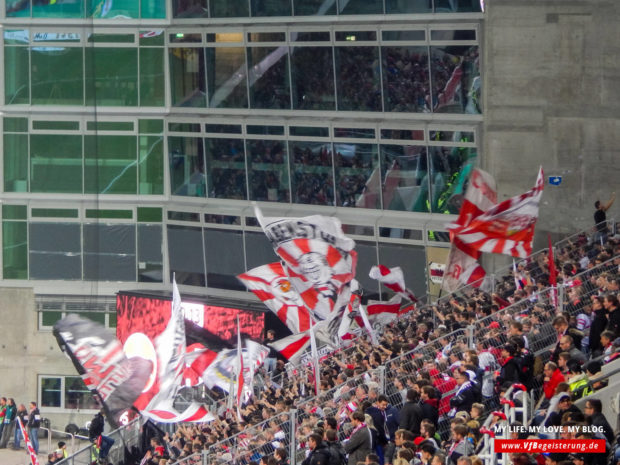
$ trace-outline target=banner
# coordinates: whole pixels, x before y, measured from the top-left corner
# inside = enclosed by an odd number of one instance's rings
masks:
[[[22,422],[21,418],[19,416],[15,416],[18,423],[18,426],[21,431],[26,447],[28,453],[30,457],[31,463],[33,465],[39,465],[38,457],[33,447],[27,431]]]

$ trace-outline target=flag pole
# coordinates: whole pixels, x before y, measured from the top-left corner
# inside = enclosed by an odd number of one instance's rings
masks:
[[[238,333],[237,338],[237,348],[238,362],[237,366],[238,370],[237,377],[238,377],[237,384],[236,400],[237,414],[240,422],[243,421],[241,413],[242,400],[244,384],[244,370],[243,361],[242,344],[240,328],[239,316],[237,316],[237,329]]]
[[[319,360],[317,348],[316,341],[314,333],[314,326],[312,320],[310,320],[310,334],[311,348],[314,370],[314,377],[315,391],[316,395],[319,395],[319,375],[320,373]]]

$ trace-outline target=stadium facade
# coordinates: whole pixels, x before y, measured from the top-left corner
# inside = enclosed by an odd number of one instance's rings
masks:
[[[76,311],[114,328],[116,291],[168,291],[174,272],[182,294],[237,307],[259,306],[234,276],[276,258],[255,219],[253,201],[269,216],[336,215],[357,243],[359,278],[366,296],[380,297],[378,285],[365,276],[371,265],[401,266],[413,290],[419,294],[439,291],[429,276],[430,263],[444,263],[448,245],[445,225],[455,214],[471,168],[478,165],[496,176],[503,197],[531,187],[539,164],[566,181],[548,196],[541,228],[559,234],[589,224],[589,198],[607,192],[583,166],[583,156],[596,155],[603,166],[614,160],[612,146],[618,147],[618,95],[610,89],[619,66],[603,59],[615,46],[609,41],[594,45],[593,40],[611,29],[612,19],[591,8],[596,1],[492,2],[483,14],[480,0],[1,0],[2,50],[2,255],[0,300],[7,333],[3,351],[1,395],[37,399],[58,428],[68,421],[81,422],[90,405],[70,363],[61,358],[49,330],[65,312]],[[597,96],[605,121],[583,101]],[[602,73],[596,89],[586,84],[595,69]],[[569,204],[563,200],[570,189],[577,189],[579,201]],[[593,67],[581,71],[575,62],[582,59]],[[560,90],[550,88],[555,75],[561,77]],[[618,7],[608,2],[617,19]],[[602,60],[595,64],[589,50]]]

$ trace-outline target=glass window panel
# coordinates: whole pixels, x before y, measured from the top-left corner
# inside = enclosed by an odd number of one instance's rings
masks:
[[[84,179],[85,193],[113,194],[137,194],[137,172],[136,168],[137,152],[135,136],[102,136],[84,135],[85,158]]]
[[[449,233],[450,232],[442,231],[428,230],[428,239],[429,241],[438,242],[450,242]]]
[[[117,326],[117,317],[116,313],[109,313],[108,316],[108,327],[111,328],[116,328]]]
[[[235,277],[245,271],[245,266],[243,242],[243,233],[240,231],[235,231],[204,228],[204,243],[207,267],[207,282],[209,287],[236,290],[245,290],[245,286]]]
[[[133,210],[105,209],[85,209],[85,218],[94,218],[103,219],[101,218],[110,219],[133,219]]]
[[[81,18],[84,16],[83,3],[81,0],[70,0],[68,1],[59,1],[53,2],[47,1],[43,2],[34,0],[32,8],[32,18]],[[15,5],[20,4],[19,0],[11,3]],[[22,4],[25,0],[21,0]]]
[[[169,41],[172,43],[198,43],[202,42],[202,34],[198,33],[188,33],[178,32],[169,35]]]
[[[33,130],[48,130],[71,131],[79,131],[79,122],[75,121],[32,121]]]
[[[86,16],[89,18],[102,18],[111,19],[119,17],[138,19],[139,15],[139,2],[132,0],[117,0],[113,2],[108,2],[105,0],[86,0]]]
[[[23,221],[3,221],[3,233],[2,237],[3,247],[3,279],[28,279],[28,258],[27,235],[27,222]]]
[[[279,259],[274,252],[271,244],[263,232],[253,232],[245,231],[244,234],[246,257],[247,265],[247,270],[266,264],[279,261]]]
[[[217,47],[217,48],[206,48],[207,76],[209,99],[208,107],[212,108],[247,108],[247,89],[246,74],[245,51],[242,47]]]
[[[383,208],[391,210],[430,212],[430,206],[428,199],[429,186],[426,147],[422,146],[381,145],[381,164],[383,195]]]
[[[334,79],[333,70],[332,47],[292,47],[292,81],[293,109],[316,110],[335,110]]]
[[[347,235],[370,236],[374,237],[374,227],[370,226],[351,224],[342,224],[342,228],[343,232]]]
[[[126,106],[136,106],[138,102],[138,66],[137,48],[85,47],[86,61],[86,97],[87,105]]]
[[[93,281],[136,281],[136,230],[135,225],[117,224],[84,224],[83,229],[84,280]]]
[[[3,160],[4,174],[4,192],[28,192],[28,134],[4,134]]]
[[[30,74],[29,51],[27,47],[4,47],[4,70],[5,102],[7,105],[16,104],[30,104],[30,99],[29,74]]]
[[[284,126],[252,125],[247,125],[246,128],[247,134],[256,135],[284,135]]]
[[[52,42],[56,43],[65,42],[73,42],[75,43],[80,42],[81,34],[76,32],[33,32],[32,41],[35,42]]]
[[[41,407],[54,407],[59,408],[61,407],[62,393],[61,387],[62,379],[59,377],[40,377],[40,385]]]
[[[381,129],[381,139],[402,140],[415,140],[424,141],[424,129]]]
[[[429,156],[431,172],[431,208],[432,212],[451,214],[458,214],[464,191],[465,185],[476,162],[477,152],[475,148],[444,147],[431,146],[429,150]]]
[[[137,207],[137,218],[138,222],[162,222],[163,214],[161,208],[153,207]]]
[[[5,132],[28,132],[28,118],[15,118],[5,117],[3,120],[3,128]]]
[[[146,19],[166,19],[166,0],[140,0],[140,14],[141,18]]]
[[[201,123],[188,123],[172,122],[168,122],[168,130],[171,132],[201,132]]]
[[[137,232],[138,234],[138,282],[163,282],[163,268],[162,245],[163,238],[161,225],[139,224]]]
[[[396,30],[389,30],[385,31],[382,31],[382,41],[424,41],[427,33],[423,30],[406,30],[402,31]],[[407,2],[408,4],[411,2]],[[401,0],[394,0],[399,1]]]
[[[92,43],[134,43],[135,39],[135,34],[106,34],[90,33],[87,38],[87,42]]]
[[[81,228],[79,223],[30,223],[29,230],[29,266],[31,279],[54,280],[60,279],[65,280],[82,280]]]
[[[207,33],[206,38],[208,43],[239,43],[243,41],[243,33],[239,32],[223,32],[219,33]]]
[[[178,137],[168,137],[168,143],[170,170],[171,192],[174,195],[201,197],[205,197],[205,171],[203,142],[202,138],[196,137]]]
[[[5,9],[7,17],[30,17],[30,0],[7,0],[6,3],[6,9]]]
[[[50,327],[54,325],[58,321],[63,318],[62,312],[58,311],[59,312],[51,311],[42,311],[41,314],[41,326],[46,327]]]
[[[108,121],[87,121],[87,131],[134,131],[134,122]]]
[[[454,131],[434,130],[430,130],[429,135],[429,139],[433,141],[465,142],[474,142],[474,133],[470,131]]]
[[[255,140],[247,140],[248,159],[250,183],[250,200],[278,202],[290,202],[289,180],[288,167],[288,159],[285,141]]]
[[[248,66],[250,93],[250,108],[281,109],[290,109],[291,105],[290,96],[289,67],[288,46],[278,47],[248,47]]]
[[[424,46],[402,46],[396,47],[388,46],[382,48],[384,103],[384,112],[429,112],[429,85],[428,58],[428,48]]]
[[[422,231],[402,228],[388,227],[380,227],[380,237],[385,237],[403,239],[422,240]]]
[[[98,409],[100,406],[93,396],[91,391],[85,385],[81,377],[76,376],[74,377],[67,376],[65,379],[65,409]],[[102,313],[97,315],[106,316]]]
[[[141,47],[140,52],[140,106],[163,106],[165,103],[165,88],[164,65],[164,52],[163,48],[149,48]]]
[[[183,221],[200,222],[200,214],[195,212],[172,211],[167,211],[169,220]]]
[[[291,41],[306,42],[326,42],[330,41],[330,31],[300,31],[298,32],[291,32]]]
[[[242,129],[241,125],[229,124],[205,124],[205,130],[207,133],[230,134],[242,134]]]
[[[378,149],[376,145],[368,144],[334,144],[335,155],[336,195],[337,206],[368,208],[380,208],[380,174],[378,162]]]
[[[364,14],[383,14],[383,0],[338,0],[338,10],[339,14],[351,15]]]
[[[426,256],[424,247],[412,245],[379,243],[379,262],[385,266],[390,267],[400,266],[403,272],[406,286],[410,289],[417,295],[422,295],[426,294]],[[384,287],[383,292],[385,297],[386,292]]]
[[[248,40],[250,42],[281,42],[285,41],[286,37],[286,32],[253,32],[247,34]]]
[[[34,218],[79,218],[79,211],[76,209],[45,208],[32,208],[31,212],[31,216]]]
[[[215,18],[224,17],[249,17],[248,0],[210,0],[211,10],[211,17]]]
[[[332,143],[290,141],[289,151],[291,155],[292,173],[292,191],[293,203],[325,205],[334,205],[334,192],[332,158]]]
[[[208,5],[207,0],[172,0],[172,9],[174,18],[208,18]]]
[[[142,134],[158,134],[163,133],[164,124],[163,126],[163,120],[159,119],[139,119],[139,132]]]
[[[326,2],[323,0],[293,0],[293,13],[295,16],[314,15],[336,15],[336,2]]]
[[[377,265],[377,246],[375,242],[356,240],[356,244],[355,249],[358,256],[356,279],[358,279],[363,291],[363,297],[366,302],[368,299],[379,300],[379,283],[368,276],[371,267]]]
[[[3,219],[7,220],[10,219],[16,220],[20,219],[27,220],[27,209],[26,205],[18,205],[2,204],[2,211]]]
[[[186,107],[206,107],[206,92],[204,58],[204,53],[202,48],[169,48],[169,55],[170,69],[171,101],[173,106]]]
[[[100,324],[101,325],[105,325],[105,313],[101,312],[89,311],[79,312],[81,311],[73,311],[69,313],[71,313],[75,314],[81,317],[81,318],[88,319],[95,322]]]
[[[240,224],[240,216],[227,215],[209,214],[204,214],[204,221],[207,223],[223,224],[236,225]]]
[[[214,198],[247,199],[247,193],[244,144],[242,139],[228,139],[208,138],[205,143],[206,145],[208,186],[209,192],[208,197]]]
[[[471,41],[476,40],[476,30],[431,30],[431,40],[438,41],[462,41],[469,40]]]
[[[32,47],[31,57],[32,61],[31,77],[32,81],[32,103],[42,105],[84,105],[84,87],[82,47]]]
[[[177,284],[200,286],[205,286],[205,279],[203,246],[202,229],[198,227],[168,225],[167,229],[168,243],[168,252],[171,277],[174,272]]]
[[[375,41],[377,37],[376,31],[336,31],[335,34],[336,41]]]
[[[45,135],[33,134],[30,138],[30,192],[59,193],[82,193],[83,189],[82,182],[83,163],[82,158],[82,136],[76,135]]]
[[[246,216],[245,219],[245,224],[246,226],[255,227],[261,227],[259,222],[257,218],[252,216]]]
[[[29,41],[29,29],[6,29],[3,31],[4,43],[6,45],[28,45]]]
[[[291,136],[310,137],[329,137],[329,128],[325,127],[303,126],[290,126],[289,131]]]
[[[363,139],[375,137],[375,129],[367,128],[334,128],[334,137],[339,138],[359,138]]]
[[[268,16],[291,16],[291,0],[251,0],[251,9],[253,17]]]
[[[338,106],[339,111],[382,111],[379,57],[378,47],[370,47],[336,47],[336,75]]]
[[[420,13],[428,13],[432,11],[432,0],[385,0],[386,4],[386,13],[391,14]]]
[[[479,46],[431,46],[431,68],[433,88],[433,111],[441,113],[462,113],[479,114],[481,110],[480,100],[481,94],[481,83],[479,65]]]
[[[434,0],[435,7],[435,11],[438,13],[468,12],[481,12],[481,6],[479,0],[460,0],[456,2],[452,0]]]
[[[163,46],[165,43],[165,37],[163,29],[158,29],[156,30],[140,31],[139,38],[139,42],[140,46]]]
[[[162,195],[164,192],[164,161],[163,136],[138,136],[139,148],[139,160],[138,169],[139,183],[138,194],[149,195]]]

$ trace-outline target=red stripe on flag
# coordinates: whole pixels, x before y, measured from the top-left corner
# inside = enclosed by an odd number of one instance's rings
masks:
[[[299,248],[302,253],[302,255],[307,253],[312,252],[309,241],[308,239],[296,239],[292,242]]]
[[[292,266],[296,267],[300,266],[296,259],[291,256],[283,247],[280,247],[276,250],[276,254],[280,256],[286,263],[291,265]]]
[[[326,258],[328,265],[333,268],[342,258],[341,254],[338,251],[338,250],[330,245],[328,248]]]
[[[290,344],[280,352],[283,356],[289,359],[296,353],[309,341],[310,337],[308,336],[302,336],[299,340],[294,342]]]

